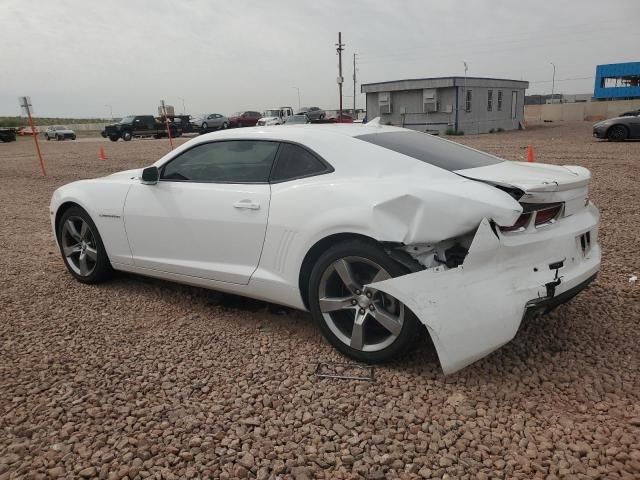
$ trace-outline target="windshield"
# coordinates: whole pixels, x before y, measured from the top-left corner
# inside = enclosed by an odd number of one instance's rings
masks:
[[[266,117],[279,117],[280,115],[280,110],[267,110],[263,112],[263,116]]]
[[[117,123],[125,124],[132,123],[135,118],[135,116],[128,116],[123,118]]]
[[[503,162],[500,158],[470,148],[453,142],[444,140],[425,133],[411,131],[403,132],[394,132],[372,133],[354,137],[359,139],[408,156],[429,164],[451,171],[487,166]]]

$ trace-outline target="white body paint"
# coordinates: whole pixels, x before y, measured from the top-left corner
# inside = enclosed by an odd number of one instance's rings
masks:
[[[300,271],[306,255],[317,242],[337,234],[354,234],[397,245],[429,245],[476,232],[474,240],[464,264],[456,269],[430,268],[373,285],[403,301],[430,330],[445,373],[455,371],[512,339],[528,301],[540,297],[555,273],[547,268],[549,263],[566,258],[558,294],[598,271],[600,254],[597,238],[598,211],[587,203],[589,172],[581,167],[562,167],[504,161],[496,165],[451,172],[352,137],[366,133],[402,131],[392,127],[357,125],[300,125],[227,130],[200,136],[173,150],[155,163],[158,168],[195,144],[227,139],[259,139],[300,143],[315,152],[335,168],[332,173],[271,184],[160,183],[144,186],[139,179],[142,170],[132,170],[97,179],[74,182],[55,190],[50,205],[53,230],[59,207],[73,202],[86,210],[98,228],[113,268],[261,299],[305,310],[300,290]],[[523,210],[519,202],[493,185],[516,187],[526,192],[520,202],[564,202],[563,216],[556,223],[527,232],[493,233],[488,221],[512,226]],[[584,259],[575,238],[587,231],[592,232],[591,250]],[[249,202],[258,208],[236,208],[238,202]]]

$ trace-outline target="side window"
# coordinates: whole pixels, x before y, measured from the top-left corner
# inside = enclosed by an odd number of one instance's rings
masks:
[[[493,90],[489,89],[488,91],[487,102],[487,111],[492,111],[493,103]]]
[[[267,182],[278,147],[278,142],[240,140],[236,141],[224,141],[202,144],[186,151],[172,160],[161,169],[161,180],[170,181],[212,182],[231,183],[262,183]]]
[[[472,108],[472,90],[468,90],[466,91],[465,110],[467,112],[471,112]]]
[[[305,149],[299,146],[291,144],[281,144],[276,165],[271,176],[271,181],[274,182],[315,175],[327,172],[328,168],[316,157]]]

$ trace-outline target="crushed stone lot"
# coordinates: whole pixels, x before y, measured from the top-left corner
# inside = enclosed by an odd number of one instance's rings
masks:
[[[375,367],[375,383],[314,378],[318,361],[345,361],[321,336],[306,312],[281,313],[258,302],[122,273],[109,283],[92,287],[75,282],[67,272],[51,234],[48,207],[53,189],[71,181],[148,165],[168,151],[167,139],[110,143],[98,138],[72,142],[40,142],[49,176],[41,178],[31,137],[0,146],[0,479],[25,478],[259,478],[343,478],[592,479],[640,478],[640,283],[629,278],[640,273],[640,142],[608,143],[592,139],[590,124],[581,122],[512,132],[454,138],[462,143],[514,160],[524,159],[526,145],[533,144],[537,162],[583,165],[592,170],[591,198],[601,210],[602,271],[595,283],[572,301],[543,318],[523,324],[514,340],[489,356],[449,377],[442,376],[434,351],[425,339],[415,352],[393,364]],[[104,145],[108,160],[98,161],[99,145]]]

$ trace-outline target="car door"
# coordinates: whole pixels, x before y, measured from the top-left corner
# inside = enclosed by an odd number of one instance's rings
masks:
[[[160,181],[154,185],[134,184],[128,194],[124,209],[125,225],[135,265],[147,269],[238,284],[247,284],[259,261],[265,236],[271,193],[268,177],[278,148],[278,142],[246,140],[230,140],[199,144],[181,153],[160,167]]]
[[[629,128],[630,136],[632,138],[640,138],[640,116],[636,115],[637,116],[631,116],[627,118],[626,123]]]

